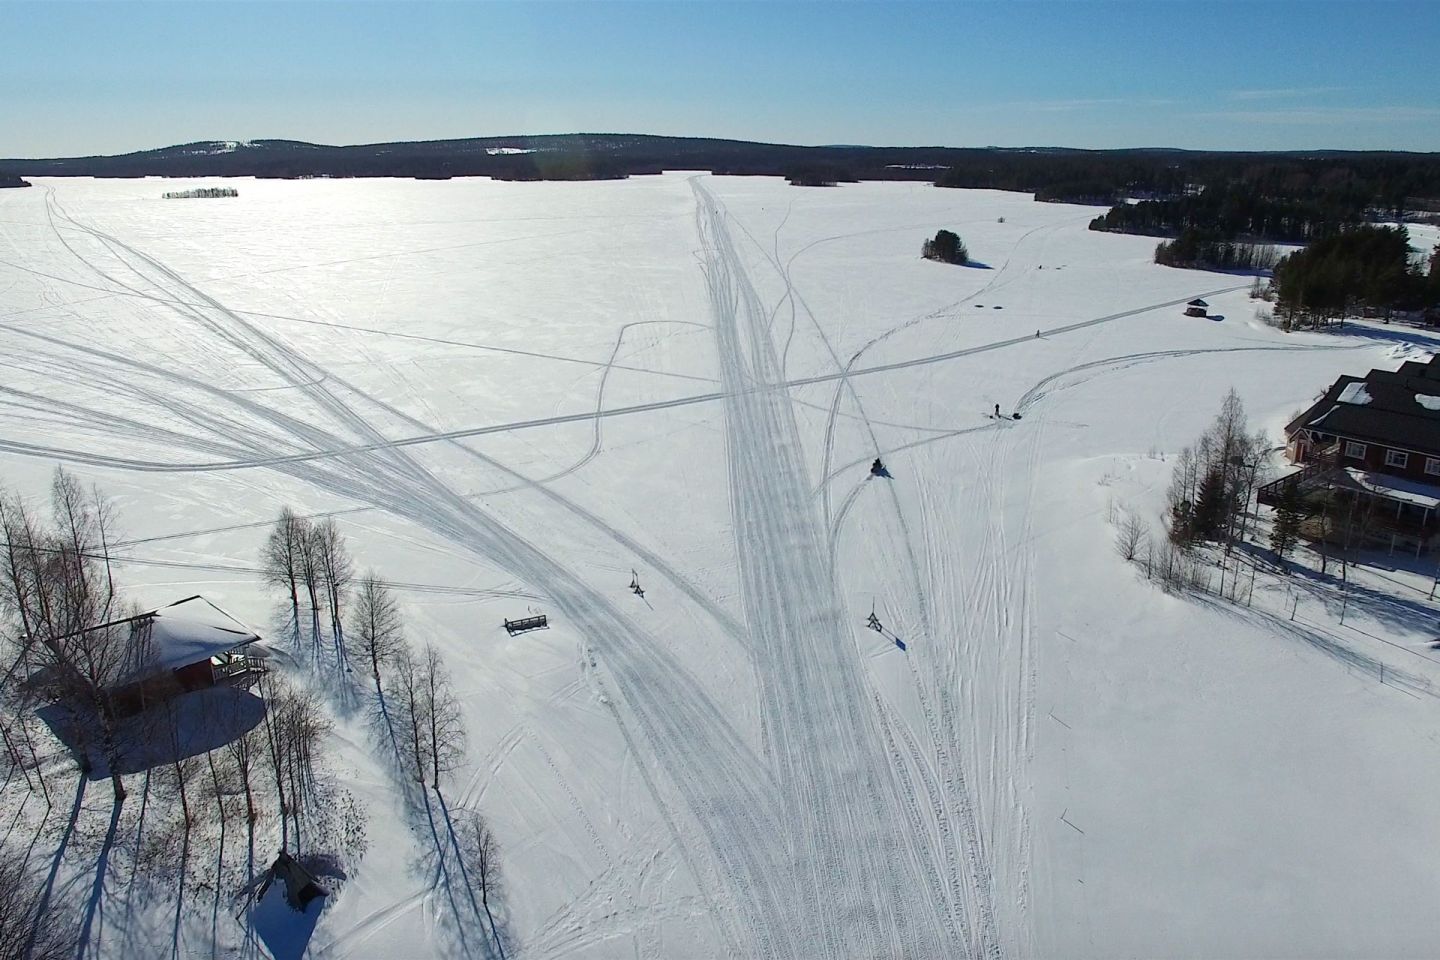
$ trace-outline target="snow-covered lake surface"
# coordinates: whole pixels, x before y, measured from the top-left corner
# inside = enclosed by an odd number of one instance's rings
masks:
[[[1163,594],[1115,554],[1112,504],[1158,523],[1174,455],[1210,422],[1231,386],[1271,436],[1338,376],[1433,353],[1435,342],[1397,325],[1288,336],[1255,321],[1247,277],[1155,267],[1152,239],[1087,232],[1094,208],[1032,202],[1026,195],[890,183],[801,190],[772,179],[675,174],[613,183],[234,181],[239,198],[170,204],[157,197],[190,182],[54,180],[0,193],[0,478],[38,496],[58,461],[112,494],[121,509],[125,586],[146,607],[201,592],[267,635],[278,607],[254,571],[266,528],[282,508],[337,516],[360,564],[397,583],[414,639],[438,644],[456,680],[471,735],[467,763],[443,791],[451,809],[483,811],[499,839],[506,882],[500,906],[515,958],[603,957],[1392,956],[1433,954],[1440,700],[1421,580],[1381,570],[1410,601],[1351,602],[1342,627],[1331,593],[1303,593],[1263,581],[1250,608]],[[455,957],[472,920],[439,885],[362,728],[340,723],[330,746],[369,819],[369,852],[314,928],[312,957]],[[960,268],[920,260],[920,243],[942,227],[958,232],[979,264]],[[550,630],[508,637],[501,620],[547,612]],[[184,934],[189,952],[209,956],[210,915]],[[1184,318],[1183,303],[1199,295],[1218,317]],[[906,649],[864,626],[872,610]],[[878,455],[892,478],[869,476]]]

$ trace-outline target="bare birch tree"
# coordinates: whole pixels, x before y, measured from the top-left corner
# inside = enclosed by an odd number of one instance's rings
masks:
[[[316,695],[309,690],[292,687],[271,674],[265,696],[267,703],[265,729],[266,756],[279,801],[282,820],[282,846],[299,850],[301,846],[300,830],[316,783],[315,766],[320,741],[330,728]]]
[[[254,778],[256,767],[263,763],[266,745],[264,731],[258,727],[250,729],[228,741],[224,749],[232,764],[242,789],[245,803],[247,830],[248,869],[253,873],[255,852],[255,827],[259,815],[254,792]]]
[[[83,770],[91,769],[91,747],[97,747],[108,764],[116,802],[126,797],[119,762],[122,749],[112,696],[119,685],[140,675],[149,657],[149,633],[141,623],[114,620],[122,607],[109,556],[113,522],[113,509],[97,489],[85,490],[72,475],[57,469],[51,488],[52,528],[48,528],[11,494],[0,495],[0,516],[6,539],[0,601],[14,632],[15,660],[7,669],[26,675],[32,694],[61,704],[70,716],[76,756]]]
[[[426,700],[422,668],[407,644],[401,648],[395,659],[396,697],[401,728],[404,732],[403,742],[398,746],[400,766],[418,782],[424,784],[427,752],[424,745],[430,725],[426,710]]]
[[[490,896],[499,896],[502,892],[499,844],[487,821],[475,810],[466,810],[456,825],[460,853],[467,877],[471,883],[478,885],[483,908],[489,921],[492,937],[500,947],[500,937],[489,902]]]
[[[331,635],[337,666],[343,667],[345,659],[344,630],[344,614],[351,583],[354,577],[354,567],[343,536],[333,518],[327,518],[315,526],[313,540],[317,566],[322,580],[331,629]]]
[[[405,645],[402,622],[398,606],[389,590],[374,572],[370,572],[359,582],[354,604],[349,613],[350,624],[345,635],[345,642],[351,658],[363,662],[369,666],[377,697],[382,697],[382,673],[389,668]]]
[[[433,789],[439,790],[441,776],[453,770],[463,759],[467,737],[459,703],[454,693],[448,670],[437,650],[431,644],[426,644],[421,665],[421,695],[426,726],[426,751]]]
[[[261,564],[267,584],[286,591],[291,609],[292,640],[298,647],[301,634],[299,600],[299,588],[302,581],[302,555],[308,534],[309,521],[296,515],[288,506],[283,509],[262,550]]]
[[[320,613],[322,604],[321,595],[323,591],[323,576],[314,526],[307,521],[301,529],[302,535],[298,557],[299,561],[300,579],[308,595],[311,617],[310,631],[313,656],[318,659],[320,655],[321,637]]]

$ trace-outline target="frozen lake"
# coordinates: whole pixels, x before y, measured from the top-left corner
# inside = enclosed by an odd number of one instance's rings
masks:
[[[674,173],[599,184],[375,180],[233,181],[238,198],[161,200],[159,195],[210,181],[48,180],[0,196],[0,478],[39,494],[58,462],[112,494],[121,512],[125,585],[147,607],[201,591],[266,634],[278,623],[276,601],[257,576],[259,547],[280,508],[336,516],[360,563],[394,582],[415,638],[435,642],[452,670],[471,734],[466,765],[444,792],[450,808],[482,810],[500,839],[506,882],[501,909],[517,957],[1375,956],[1432,952],[1431,897],[1440,830],[1432,811],[1440,720],[1434,696],[1389,687],[1327,655],[1282,616],[1163,594],[1114,554],[1114,507],[1142,514],[1158,529],[1172,457],[1208,424],[1231,386],[1271,435],[1336,377],[1435,351],[1424,335],[1360,326],[1339,334],[1282,334],[1256,321],[1247,277],[1155,267],[1154,239],[1088,232],[1095,208],[1033,202],[1025,195],[887,182],[803,190],[776,180]],[[316,927],[311,956],[458,956],[470,920],[429,869],[363,729],[341,719],[331,745],[369,818],[370,852]],[[1397,622],[1360,608],[1336,642],[1429,685],[1428,624]],[[943,227],[959,233],[977,264],[963,268],[920,260],[921,242]],[[501,621],[545,611],[551,630],[509,637]],[[184,932],[191,952],[209,952],[209,918]],[[1209,301],[1215,321],[1181,316],[1193,296]]]

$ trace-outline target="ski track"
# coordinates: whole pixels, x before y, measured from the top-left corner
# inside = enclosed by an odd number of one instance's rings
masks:
[[[669,791],[679,795],[681,810],[671,818],[677,844],[701,845],[700,853],[718,866],[696,870],[698,883],[708,876],[721,880],[719,896],[747,912],[772,915],[759,925],[774,956],[798,956],[784,925],[773,920],[787,894],[773,883],[776,855],[765,839],[776,835],[769,775],[700,687],[667,650],[564,567],[440,481],[405,452],[382,443],[337,469],[322,462],[282,464],[281,470],[322,489],[386,509],[465,548],[543,590],[559,610],[592,645],[626,710],[616,718],[669,781]],[[228,441],[258,451],[288,438],[286,445],[321,447],[354,440],[375,443],[381,435],[352,402],[395,414],[339,377],[329,376],[275,338],[255,328],[154,259],[108,235],[86,228],[132,271],[156,286],[178,292],[172,300],[204,304],[204,308],[171,304],[171,309],[230,349],[252,359],[291,386],[315,408],[308,417],[285,415],[253,397],[237,397],[192,378],[114,354],[65,345],[109,363],[112,378],[115,365],[173,388],[168,407],[196,418]],[[200,401],[229,411],[239,406],[247,423],[202,414]],[[646,778],[657,799],[662,788]],[[201,395],[188,398],[177,386]],[[256,427],[272,432],[258,437]]]
[[[613,370],[680,377],[618,362],[628,332],[663,320],[625,323],[605,362],[532,354],[591,366],[601,373],[592,410],[444,432],[366,393],[247,319],[311,320],[231,310],[150,255],[70,216],[47,187],[44,225],[96,284],[7,264],[35,276],[145,302],[193,332],[173,355],[131,356],[6,322],[0,328],[32,344],[24,363],[0,362],[82,393],[111,395],[162,414],[169,424],[0,386],[2,408],[111,440],[118,436],[225,459],[198,463],[161,463],[0,439],[10,452],[141,471],[192,472],[265,467],[410,522],[502,569],[527,590],[452,590],[457,596],[546,596],[583,639],[586,679],[611,718],[698,894],[665,902],[641,895],[646,866],[612,854],[549,751],[522,725],[503,736],[463,789],[461,805],[477,801],[511,752],[524,742],[544,761],[605,867],[581,897],[546,919],[523,955],[561,956],[618,936],[635,936],[637,955],[659,955],[643,938],[657,919],[709,918],[718,936],[717,954],[762,957],[996,957],[1034,952],[1028,924],[1030,820],[1026,804],[1035,710],[1031,513],[1047,395],[1129,365],[1214,352],[1359,348],[1258,346],[1152,352],[1091,361],[1051,374],[1022,395],[1016,410],[1041,410],[1018,431],[1005,422],[960,429],[905,427],[935,434],[891,450],[958,438],[977,464],[963,510],[936,508],[948,486],[917,478],[922,538],[915,540],[894,484],[883,484],[887,510],[869,523],[893,524],[915,630],[904,664],[922,725],[914,729],[871,680],[837,591],[837,550],[853,506],[875,486],[862,479],[831,516],[829,482],[867,457],[835,469],[835,428],[846,392],[877,453],[882,450],[852,378],[973,356],[1031,341],[1029,335],[857,369],[863,354],[897,333],[1005,286],[1019,246],[1053,224],[1027,231],[986,286],[955,304],[900,323],[864,344],[844,363],[790,277],[796,257],[833,236],[813,241],[781,262],[779,243],[789,208],[767,246],[749,237],[785,285],[772,310],[764,310],[729,233],[729,216],[697,176],[690,181],[720,370],[719,391],[605,408],[606,385]],[[722,405],[743,623],[661,556],[546,485],[579,470],[602,452],[602,420],[713,401]],[[439,442],[518,489],[534,492],[600,532],[677,587],[737,645],[756,671],[763,741],[758,755],[675,656],[567,567],[449,485],[412,455],[411,447]],[[466,444],[485,435],[574,422],[592,423],[591,446],[570,467],[532,479]],[[339,957],[418,907],[428,925],[459,923],[431,888],[381,908],[317,948],[317,955]],[[808,480],[793,388],[831,382],[818,485]],[[808,315],[834,370],[790,379],[785,364],[801,310]],[[1183,302],[1187,297],[1053,328],[1048,336],[1072,333]],[[234,369],[242,357],[274,382],[224,387],[206,378]],[[617,893],[621,905],[590,930],[586,904]],[[123,558],[127,562],[231,572],[241,568]],[[775,320],[788,303],[790,327],[777,357]],[[421,340],[428,338],[315,321],[324,325]],[[394,440],[384,430],[397,425],[422,432]],[[956,541],[978,545],[965,559],[951,555]]]
[[[781,808],[780,836],[776,838],[790,858],[784,866],[792,898],[785,906],[787,930],[814,956],[958,956],[967,948],[948,920],[950,904],[905,894],[925,887],[923,864],[942,855],[925,838],[902,828],[893,813],[904,806],[864,684],[830,571],[825,533],[811,505],[798,429],[770,335],[769,322],[728,233],[725,212],[698,179],[691,181],[722,376],[735,538],[747,624],[763,664],[758,676],[770,759],[775,768]],[[761,924],[782,918],[769,914],[754,919]]]

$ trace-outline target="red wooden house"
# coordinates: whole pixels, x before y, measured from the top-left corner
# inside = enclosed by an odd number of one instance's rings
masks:
[[[1371,546],[1422,553],[1431,548],[1440,532],[1440,359],[1439,355],[1426,363],[1407,361],[1396,371],[1372,370],[1364,377],[1342,376],[1305,411],[1286,426],[1287,456],[1303,469],[1266,485],[1260,492],[1260,502],[1275,504],[1288,485],[1307,492],[1319,489],[1334,491],[1359,507],[1366,520],[1360,535]]]
[[[195,596],[145,613],[91,629],[129,628],[128,661],[105,694],[110,710],[116,716],[130,716],[184,693],[223,684],[248,688],[266,672],[265,660],[269,655],[257,633],[203,597]]]

